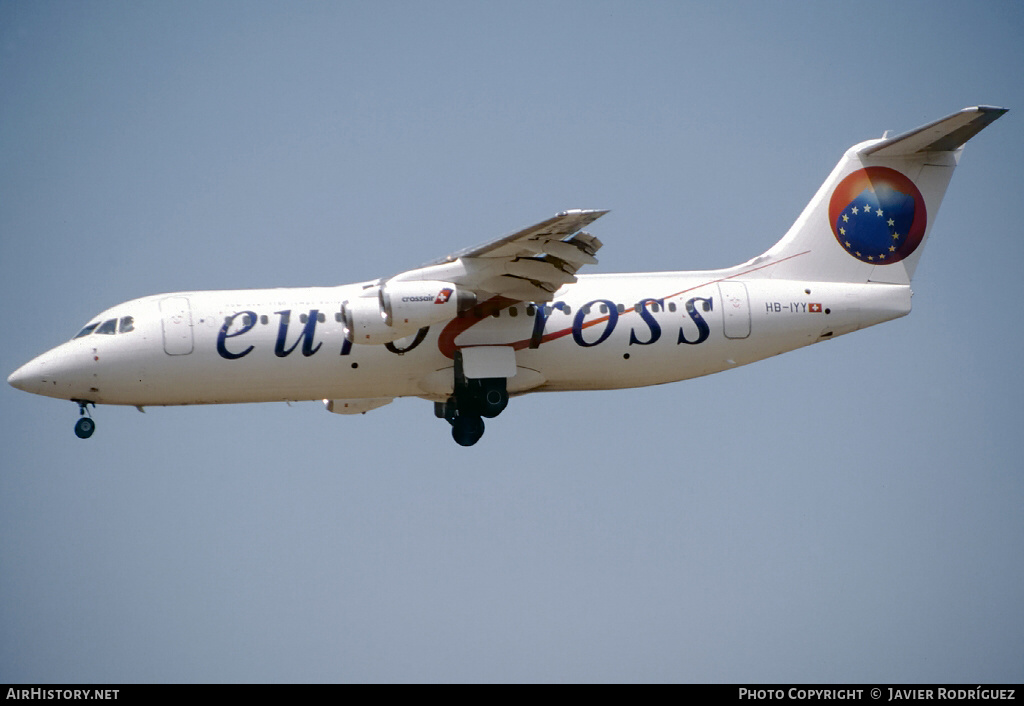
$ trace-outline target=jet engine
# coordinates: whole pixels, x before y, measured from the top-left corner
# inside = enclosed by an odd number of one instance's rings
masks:
[[[341,312],[346,337],[355,344],[385,344],[413,334],[423,327],[450,320],[475,305],[476,297],[472,292],[460,291],[455,284],[441,281],[402,281],[385,284],[378,289],[375,296],[367,296],[345,301],[342,305]]]

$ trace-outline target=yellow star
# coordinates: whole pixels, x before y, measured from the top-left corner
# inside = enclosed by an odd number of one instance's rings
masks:
[[[841,235],[845,235],[845,228],[842,228],[842,226],[839,230]]]
[[[890,246],[889,251],[891,252],[895,252],[896,248],[895,246]]]
[[[890,218],[887,222],[888,226],[892,227],[893,225],[894,227],[894,220]]]
[[[900,237],[901,236],[897,233],[893,233],[892,235],[893,239],[899,239]]]
[[[857,207],[856,206],[852,208],[852,213],[856,216],[859,212]]]
[[[849,220],[849,216],[844,214],[843,217],[842,216],[844,222],[848,222]]]

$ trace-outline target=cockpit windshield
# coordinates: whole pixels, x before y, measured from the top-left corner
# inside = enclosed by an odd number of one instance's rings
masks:
[[[131,316],[124,316],[119,319],[115,318],[100,322],[95,322],[91,323],[81,330],[74,338],[81,338],[93,334],[99,334],[112,335],[118,333],[126,333],[134,330],[134,318]]]
[[[88,325],[79,332],[74,338],[79,338],[84,337],[90,334],[98,327],[100,322],[96,322]]]

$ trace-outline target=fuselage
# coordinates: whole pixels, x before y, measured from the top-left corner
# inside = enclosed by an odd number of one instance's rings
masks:
[[[722,371],[905,315],[910,311],[910,286],[756,279],[735,268],[723,271],[580,275],[576,283],[562,287],[549,304],[535,304],[496,297],[449,321],[421,328],[416,334],[382,345],[362,345],[346,339],[340,305],[365,291],[363,283],[334,287],[178,292],[150,296],[125,302],[94,317],[80,335],[40,356],[13,373],[8,382],[27,391],[58,398],[135,406],[234,403],[292,400],[350,400],[412,396],[441,401],[452,393],[455,351],[482,346],[503,346],[515,349],[516,374],[507,381],[509,394],[551,390],[611,389],[667,383]]]
[[[974,106],[900,135],[861,142],[848,149],[785,235],[760,256],[735,267],[712,271],[585,275],[579,270],[596,264],[602,240],[583,230],[608,211],[597,209],[570,209],[526,228],[385,279],[327,288],[176,292],[132,300],[97,315],[77,336],[19,368],[7,381],[22,390],[78,402],[81,414],[74,433],[86,439],[95,431],[89,404],[178,405],[323,399],[329,411],[345,414],[366,412],[399,397],[415,396],[434,401],[434,415],[449,422],[455,442],[470,447],[483,436],[486,420],[499,416],[512,396],[537,391],[613,389],[667,383],[723,371],[906,315],[911,309],[910,283],[965,142],[1007,111],[989,106]]]

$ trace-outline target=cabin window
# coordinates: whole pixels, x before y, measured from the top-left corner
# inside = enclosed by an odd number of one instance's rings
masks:
[[[677,308],[675,303],[674,302],[670,302],[668,306],[669,311],[671,312],[675,312]]]
[[[317,316],[317,321],[320,323],[325,323],[326,321],[326,317],[325,313],[320,312]]]
[[[530,303],[527,307],[526,311],[526,315],[531,317],[535,315],[536,309],[535,305]]]
[[[111,319],[104,322],[96,329],[95,333],[100,334],[111,335],[116,333],[117,319]]]
[[[571,308],[569,305],[565,304],[562,308],[563,313],[567,315],[571,315]]]
[[[88,325],[79,332],[74,338],[79,338],[84,337],[90,334],[98,327],[100,322],[96,322]]]
[[[132,316],[125,316],[120,319],[119,332],[124,333],[130,332],[134,330],[134,321]]]
[[[518,316],[518,312],[517,308],[514,306],[509,308],[509,316],[514,317]]]
[[[342,315],[340,311],[334,314],[335,321],[339,323],[342,321]]]
[[[304,314],[300,314],[300,322],[304,324],[308,322],[308,318],[307,314],[303,313]]]
[[[624,313],[625,309],[624,305],[620,303],[618,303],[617,305],[616,303],[616,308],[619,314],[620,314]]]
[[[492,312],[492,316],[497,319],[500,315],[500,309],[496,309]]]
[[[243,318],[244,326],[247,327],[251,327],[254,323],[253,317],[249,314],[245,314]]]
[[[607,314],[608,312],[608,308],[606,304],[601,304],[600,307],[600,313],[603,314]]]
[[[261,315],[260,318],[260,323],[263,325],[267,325],[269,321],[269,319],[267,315]]]

